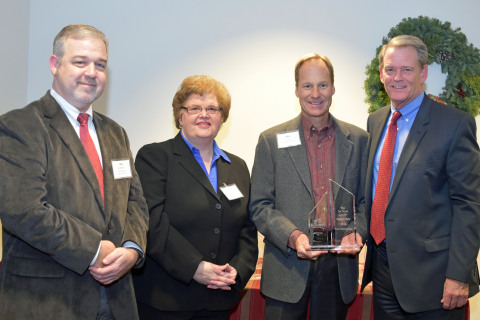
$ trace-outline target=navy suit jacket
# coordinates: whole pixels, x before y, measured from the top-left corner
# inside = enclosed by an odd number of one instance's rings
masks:
[[[385,215],[385,225],[388,261],[394,290],[401,307],[408,312],[419,312],[441,308],[444,281],[446,277],[470,283],[470,296],[478,292],[478,271],[476,263],[480,241],[480,155],[476,137],[476,126],[474,118],[467,113],[439,103],[425,96],[419,110],[400,156],[389,197],[389,201]],[[371,137],[366,186],[366,198],[367,216],[369,222],[372,203],[372,176],[375,154],[390,111],[389,105],[369,115],[367,128]],[[371,281],[371,247],[374,240],[369,236],[367,256],[362,288]]]

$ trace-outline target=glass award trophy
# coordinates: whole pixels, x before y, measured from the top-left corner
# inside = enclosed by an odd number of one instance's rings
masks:
[[[356,238],[355,196],[346,189],[334,181],[329,178],[329,186],[328,190],[308,215],[309,237],[311,250],[324,251],[336,251],[357,249],[360,247],[355,243],[346,243],[342,244],[343,237],[354,232]]]

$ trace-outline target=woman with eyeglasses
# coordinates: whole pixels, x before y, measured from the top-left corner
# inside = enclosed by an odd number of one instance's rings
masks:
[[[178,89],[172,102],[175,124],[180,131],[173,139],[144,146],[138,152],[135,165],[140,178],[149,209],[150,217],[145,266],[134,277],[140,319],[229,319],[230,309],[238,302],[242,290],[254,271],[258,253],[257,232],[249,217],[248,204],[250,189],[250,176],[246,163],[238,157],[220,149],[214,140],[222,125],[228,118],[231,102],[230,94],[223,84],[208,76],[201,75],[186,78]]]

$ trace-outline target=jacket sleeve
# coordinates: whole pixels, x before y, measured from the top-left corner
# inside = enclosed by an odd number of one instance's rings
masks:
[[[463,118],[456,128],[450,149],[448,153],[445,171],[453,212],[450,242],[449,258],[445,276],[459,281],[468,282],[471,277],[471,271],[476,262],[479,249],[480,239],[480,157],[478,145],[476,141],[476,125],[473,117],[468,116]]]
[[[148,223],[149,218],[147,205],[143,193],[142,188],[138,174],[133,164],[133,159],[131,156],[129,140],[125,132],[122,129],[125,139],[125,144],[127,149],[130,154],[130,161],[132,164],[132,177],[128,196],[127,215],[126,223],[122,242],[131,241],[137,244],[141,248],[144,253],[146,252]]]
[[[191,281],[196,270],[203,257],[199,251],[173,227],[170,223],[168,215],[165,211],[166,192],[169,162],[169,158],[166,152],[147,146],[140,148],[135,161],[135,165],[139,175],[147,202],[150,216],[149,221],[149,229],[147,237],[147,254],[170,275],[177,280],[187,284]]]

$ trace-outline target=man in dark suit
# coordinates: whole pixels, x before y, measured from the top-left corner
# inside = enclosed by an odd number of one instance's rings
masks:
[[[130,270],[135,264],[140,263],[145,249],[148,214],[138,177],[134,169],[128,139],[124,129],[107,117],[92,111],[92,103],[103,93],[106,77],[107,57],[107,42],[103,33],[93,27],[84,25],[71,25],[62,29],[55,39],[50,65],[54,78],[52,88],[41,98],[22,109],[14,110],[0,117],[0,216],[3,226],[3,259],[0,271],[0,319],[138,319]]]
[[[349,304],[354,298],[358,288],[358,250],[346,250],[342,255],[310,250],[308,234],[308,214],[328,189],[328,179],[334,180],[355,195],[358,234],[351,233],[343,240],[360,246],[367,235],[364,202],[364,188],[368,151],[368,134],[363,130],[333,117],[329,112],[333,94],[335,93],[333,67],[328,58],[314,54],[302,58],[297,62],[295,70],[296,92],[302,111],[298,117],[267,130],[259,136],[252,173],[252,188],[250,202],[251,215],[260,233],[264,235],[265,247],[262,274],[261,291],[266,297],[266,319],[305,319],[310,299],[310,319],[345,319]]]
[[[424,94],[423,87],[428,72],[426,47],[422,40],[412,36],[397,36],[383,47],[379,55],[380,78],[392,103],[371,114],[368,120],[368,128],[371,138],[366,190],[366,202],[370,233],[363,287],[373,280],[375,319],[463,319],[464,307],[468,297],[478,293],[478,271],[476,263],[480,240],[480,156],[476,138],[476,125],[473,117],[466,113],[434,101]]]

